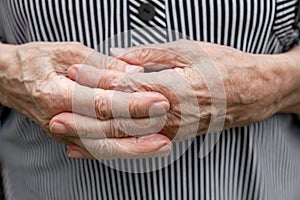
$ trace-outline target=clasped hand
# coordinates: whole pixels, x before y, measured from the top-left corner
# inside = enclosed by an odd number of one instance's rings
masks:
[[[276,102],[280,102],[280,97],[277,95],[282,88],[278,77],[270,78],[263,64],[271,60],[266,57],[262,58],[258,56],[242,52],[229,47],[206,43],[183,40],[164,44],[140,46],[126,49],[112,49],[111,54],[123,62],[133,65],[144,67],[146,73],[136,72],[128,73],[81,64],[72,65],[67,72],[69,78],[80,84],[83,89],[78,89],[76,93],[91,95],[83,90],[90,88],[98,88],[104,91],[113,91],[107,100],[96,105],[105,115],[99,118],[97,114],[87,115],[81,114],[93,113],[94,108],[86,109],[84,103],[76,109],[73,105],[76,112],[63,112],[52,118],[50,123],[51,131],[58,135],[76,138],[72,140],[73,144],[69,146],[68,151],[71,157],[79,157],[103,159],[122,158],[136,158],[154,156],[165,156],[170,152],[171,140],[176,141],[184,140],[201,134],[249,124],[265,119],[278,111]],[[151,108],[142,102],[140,106],[131,107],[138,98],[132,101],[124,98],[119,92],[131,94],[142,92],[152,92],[159,93],[165,97],[170,104],[165,113],[147,112]],[[147,118],[142,115],[130,115],[130,113],[143,113],[143,109],[146,113]],[[155,144],[161,148],[149,148],[150,141],[152,141],[151,146]],[[125,112],[124,108],[135,111],[133,112]],[[144,142],[144,146],[138,145],[140,140]],[[86,112],[78,114],[76,110],[81,110]],[[147,101],[146,95],[139,98]],[[60,128],[54,125],[60,124]]]
[[[102,132],[112,137],[116,135],[120,137],[118,130],[120,124],[126,124],[129,117],[139,118],[142,123],[148,123],[150,114],[158,119],[163,117],[169,108],[168,100],[164,96],[159,93],[151,92],[119,92],[97,88],[91,88],[80,85],[67,77],[67,69],[72,65],[79,63],[84,63],[88,64],[96,69],[104,69],[125,72],[141,71],[141,67],[130,65],[117,59],[103,55],[78,43],[29,43],[22,45],[7,45],[1,44],[1,49],[2,58],[6,58],[0,60],[0,102],[6,106],[16,110],[33,120],[46,130],[53,139],[66,144],[79,144],[82,139],[91,137],[89,129],[94,127],[89,125],[91,123],[83,124],[88,128],[85,136],[83,135],[57,134],[66,132],[65,124],[60,124],[58,120],[54,120],[50,123],[51,118],[58,115],[67,123],[70,119],[68,117],[64,118],[72,113],[80,118],[97,119],[102,122],[101,127]],[[155,156],[154,152],[160,149],[162,153],[170,150],[170,141],[167,137],[160,134],[151,134],[146,137],[128,137],[119,142],[118,139],[106,140],[111,143],[104,148],[100,152],[109,158],[111,154],[116,154],[110,158],[115,157],[129,157],[133,155]],[[111,101],[118,112],[111,113]],[[118,123],[112,122],[112,117],[121,119]],[[124,101],[129,103],[129,107],[121,106]],[[98,130],[97,138],[105,137]],[[159,130],[152,125],[152,133]],[[88,108],[94,108],[93,112]],[[99,144],[97,148],[102,148]]]

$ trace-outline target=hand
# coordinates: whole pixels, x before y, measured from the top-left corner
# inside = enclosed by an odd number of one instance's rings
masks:
[[[67,115],[72,113],[79,118],[90,118],[100,120],[107,124],[101,128],[113,130],[118,133],[119,127],[112,127],[111,118],[125,117],[144,117],[144,121],[148,120],[150,107],[154,111],[150,114],[159,116],[164,114],[169,107],[167,99],[159,93],[147,92],[125,93],[99,89],[92,89],[81,86],[66,77],[67,68],[76,63],[84,63],[95,66],[99,68],[113,69],[112,73],[117,71],[136,70],[142,69],[136,66],[132,66],[113,58],[102,55],[78,43],[31,43],[19,46],[5,45],[0,46],[1,55],[0,66],[0,102],[5,105],[22,113],[39,124],[56,140],[68,144],[79,143],[80,139],[78,136],[71,137],[57,133],[66,131],[67,127],[54,120],[50,123],[50,119],[57,114],[64,113]],[[147,137],[137,139],[133,137],[125,139],[116,148],[120,150],[128,148],[128,144],[135,145],[137,153],[148,153],[156,150],[169,143],[168,139],[161,135],[155,134]],[[111,106],[115,105],[118,112],[112,113]],[[128,102],[129,107],[122,107],[124,100]],[[121,152],[127,156],[127,152]],[[87,133],[85,137],[90,137]],[[116,154],[120,152],[114,150]]]
[[[125,49],[112,49],[112,54],[127,63],[142,66],[148,71],[159,71],[150,73],[135,73],[125,74],[121,72],[113,74],[106,70],[99,70],[86,66],[75,66],[69,69],[78,73],[69,73],[70,78],[76,81],[80,84],[93,87],[96,83],[98,88],[135,92],[140,91],[152,91],[159,92],[168,98],[171,106],[167,116],[166,124],[159,132],[175,140],[183,140],[197,135],[238,126],[250,124],[265,119],[278,111],[282,97],[286,94],[283,77],[284,69],[274,67],[274,56],[259,56],[246,53],[228,47],[206,43],[182,40],[175,42],[157,45],[148,45]],[[98,78],[92,79],[85,78],[91,74]]]

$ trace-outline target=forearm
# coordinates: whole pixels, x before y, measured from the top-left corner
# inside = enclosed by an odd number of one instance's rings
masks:
[[[2,71],[6,70],[9,65],[10,64],[12,60],[11,60],[13,52],[15,45],[4,44],[0,42],[0,71]]]
[[[290,88],[291,91],[289,96],[287,96],[282,107],[278,112],[295,113],[300,114],[300,45],[289,52],[283,55],[287,57],[288,61],[287,60],[290,70],[290,76],[292,77],[291,81]]]
[[[8,106],[7,104],[6,91],[8,89],[9,85],[7,84],[7,80],[9,79],[13,79],[14,76],[15,78],[17,74],[19,74],[15,64],[12,63],[15,62],[15,59],[13,59],[15,54],[15,50],[14,52],[15,46],[13,45],[9,45],[1,43],[0,44],[0,104],[2,104]]]
[[[300,46],[299,46],[286,53],[269,56],[270,60],[266,63],[271,65],[269,67],[270,70],[268,71],[274,79],[273,84],[274,82],[274,90],[278,89],[277,90],[277,102],[274,103],[277,105],[277,113],[295,113],[300,114]]]

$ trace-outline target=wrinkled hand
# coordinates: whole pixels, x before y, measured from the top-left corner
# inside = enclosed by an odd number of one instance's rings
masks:
[[[5,48],[6,63],[1,62],[0,79],[0,96],[1,103],[22,113],[39,124],[56,140],[68,144],[76,144],[80,145],[80,138],[86,138],[93,137],[88,134],[77,136],[65,134],[58,134],[68,132],[68,128],[59,122],[59,118],[50,122],[51,118],[63,112],[62,118],[72,116],[79,120],[79,125],[87,125],[82,123],[87,118],[101,121],[103,126],[101,127],[105,132],[115,136],[119,129],[118,124],[112,122],[113,118],[120,118],[119,123],[125,123],[121,120],[131,119],[128,117],[143,117],[142,121],[146,123],[150,114],[159,116],[165,114],[169,107],[167,99],[159,93],[145,92],[126,93],[100,89],[94,89],[82,86],[69,79],[66,75],[68,68],[72,65],[78,63],[85,63],[101,69],[110,69],[112,74],[118,71],[122,72],[139,70],[142,68],[135,66],[131,66],[126,63],[113,58],[102,55],[78,43],[31,43],[19,46],[2,45],[1,49]],[[97,147],[103,149],[108,148],[115,150],[110,153],[115,153],[117,156],[121,154],[125,156],[134,153],[151,153],[170,143],[166,137],[158,134],[154,134],[139,139],[132,137],[126,138],[119,143],[114,144],[116,139],[106,141],[106,143]],[[118,110],[112,114],[112,104]],[[122,106],[124,101],[128,102],[128,107]],[[149,132],[141,132],[141,134],[149,134]],[[109,147],[106,146],[110,143]]]
[[[175,140],[182,140],[193,137],[200,134],[250,124],[264,119],[277,112],[278,107],[277,105],[280,100],[280,93],[283,81],[280,75],[280,71],[273,72],[267,64],[274,61],[267,56],[259,56],[241,52],[229,47],[200,42],[182,40],[177,42],[155,45],[148,45],[125,49],[113,49],[111,53],[119,59],[131,64],[142,66],[151,73],[135,73],[125,74],[121,72],[112,74],[106,70],[100,70],[87,66],[75,66],[69,70],[69,74],[70,78],[83,85],[100,88],[131,92],[142,91],[152,91],[159,92],[168,98],[171,105],[164,126],[159,132]],[[94,78],[90,78],[92,73]]]

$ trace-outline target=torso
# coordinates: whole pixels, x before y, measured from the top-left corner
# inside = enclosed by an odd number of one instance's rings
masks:
[[[85,160],[70,160],[65,154],[65,146],[52,141],[39,126],[12,110],[2,126],[4,180],[7,199],[52,199],[77,200],[88,199],[232,199],[283,199],[292,200],[299,198],[300,172],[300,118],[295,115],[276,115],[262,122],[245,127],[224,131],[211,152],[205,158],[199,159],[199,152],[205,136],[175,144],[172,156],[168,158],[139,160],[135,161],[121,160],[104,162]],[[147,43],[155,43],[173,41],[182,38],[216,43],[231,46],[246,52],[261,54],[269,54],[280,53],[291,48],[297,36],[298,30],[295,19],[297,0],[166,0],[152,1],[157,11],[154,20],[147,22],[140,21],[137,11],[142,1],[137,0],[90,1],[56,0],[51,1],[33,0],[1,0],[0,5],[0,37],[7,43],[19,44],[37,41],[79,41],[106,54],[111,46],[125,47]],[[136,170],[159,164],[163,165],[176,156],[180,158],[161,169],[147,173],[138,173],[122,172],[107,166],[114,166],[119,169]],[[139,30],[149,26],[153,28]],[[181,154],[186,147],[188,150]]]

